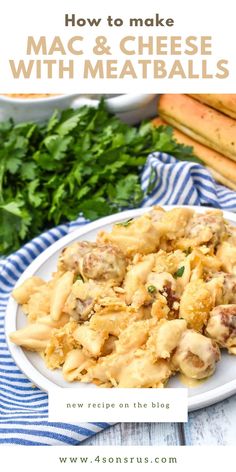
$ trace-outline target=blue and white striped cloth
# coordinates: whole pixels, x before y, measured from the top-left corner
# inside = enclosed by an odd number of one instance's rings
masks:
[[[27,244],[18,251],[0,262],[0,443],[4,444],[25,445],[76,445],[92,435],[109,426],[109,423],[83,423],[79,424],[49,423],[47,419],[47,394],[36,388],[32,388],[31,382],[20,372],[10,355],[7,346],[4,333],[4,316],[9,295],[19,277],[31,262],[44,250],[64,235],[86,222],[80,217],[77,221],[66,224],[46,232]],[[236,193],[216,183],[207,170],[199,164],[176,161],[173,157],[163,154],[155,153],[150,155],[142,174],[142,187],[146,191],[150,176],[154,176],[153,190],[149,196],[144,199],[143,206],[158,204],[162,205],[171,204],[186,204],[216,207],[236,212]]]

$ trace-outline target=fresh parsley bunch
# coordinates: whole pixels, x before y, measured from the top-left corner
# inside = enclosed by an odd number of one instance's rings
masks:
[[[147,155],[154,151],[168,152],[178,158],[195,160],[191,153],[191,148],[176,143],[172,136],[172,129],[168,127],[155,128],[151,123],[144,123],[137,127],[129,126],[116,117],[108,113],[102,101],[98,108],[84,107],[77,110],[68,109],[59,114],[57,110],[45,124],[27,123],[14,124],[12,120],[0,123],[0,254],[4,255],[16,250],[24,243],[44,230],[54,225],[77,218],[80,214],[91,220],[114,213],[124,208],[139,207],[144,195],[140,185],[140,172],[146,161]]]

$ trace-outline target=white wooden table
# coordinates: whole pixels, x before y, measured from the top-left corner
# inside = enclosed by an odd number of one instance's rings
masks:
[[[183,424],[173,423],[122,423],[109,427],[81,444],[85,445],[151,445],[227,445],[236,445],[236,395],[231,398],[207,408],[190,413],[188,423]]]

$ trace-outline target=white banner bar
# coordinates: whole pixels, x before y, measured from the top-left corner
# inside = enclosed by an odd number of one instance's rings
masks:
[[[56,389],[49,392],[49,421],[76,422],[177,422],[186,422],[188,417],[187,408],[187,389],[183,388],[147,389],[121,389],[86,388],[82,389]]]
[[[57,471],[70,472],[76,470],[92,470],[95,472],[102,472],[110,470],[121,471],[155,471],[162,470],[166,472],[197,472],[210,469],[215,472],[220,472],[232,464],[232,468],[235,461],[235,448],[228,446],[216,446],[212,447],[200,446],[185,446],[181,447],[177,446],[104,446],[81,446],[77,448],[73,446],[59,446],[55,447],[39,446],[32,446],[27,448],[27,453],[25,446],[19,447],[15,447],[13,452],[11,444],[11,450],[5,446],[0,447],[1,463],[4,470],[17,470],[26,472]]]
[[[132,93],[136,91],[144,93],[236,93],[236,71],[235,48],[236,37],[235,20],[235,2],[228,0],[219,5],[214,2],[203,0],[196,2],[169,0],[148,0],[144,2],[112,2],[108,0],[69,0],[62,2],[57,0],[34,2],[30,0],[9,0],[1,2],[0,29],[0,75],[1,93]]]

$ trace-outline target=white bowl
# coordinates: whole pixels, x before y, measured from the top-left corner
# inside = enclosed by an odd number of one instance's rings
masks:
[[[41,122],[49,118],[55,109],[62,110],[66,108],[79,108],[85,105],[97,107],[99,103],[100,96],[93,94],[89,95],[73,94],[67,94],[63,95],[58,95],[41,98],[26,99],[16,98],[0,95],[0,122],[13,117],[15,122],[28,121],[32,121]],[[117,114],[126,122],[133,123],[143,119],[156,115],[156,94],[122,94],[120,95],[105,95],[106,106],[110,112]]]

